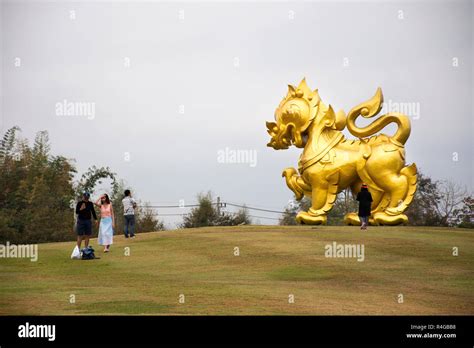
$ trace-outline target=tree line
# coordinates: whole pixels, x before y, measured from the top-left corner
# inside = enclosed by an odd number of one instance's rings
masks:
[[[94,166],[83,173],[78,181],[74,181],[77,171],[72,160],[62,156],[52,155],[48,134],[45,130],[37,133],[32,146],[27,139],[20,136],[20,130],[17,126],[7,130],[0,141],[0,243],[8,241],[16,243],[37,243],[53,241],[66,241],[75,239],[74,227],[75,221],[74,207],[84,191],[92,193],[103,180],[107,179],[111,180],[111,191],[110,198],[117,214],[116,229],[120,234],[123,230],[123,220],[121,216],[123,192],[126,188],[124,182],[116,178],[116,174],[107,167],[98,168]],[[145,204],[139,204],[136,214],[136,224],[137,232],[157,231],[164,229],[163,222],[157,219],[152,209]],[[98,233],[97,227],[94,227],[94,236]]]
[[[74,231],[75,217],[74,207],[81,198],[84,191],[88,191],[92,195],[104,180],[111,181],[111,187],[109,197],[117,215],[116,224],[116,233],[122,233],[124,222],[121,217],[123,193],[125,189],[133,189],[125,185],[110,168],[92,166],[76,180],[77,172],[73,160],[51,154],[51,148],[47,130],[38,132],[32,145],[21,134],[20,127],[13,127],[7,130],[0,141],[0,244],[8,241],[16,243],[33,243],[67,241],[76,239]],[[180,227],[225,226],[251,223],[247,211],[243,209],[237,213],[220,212],[213,202],[212,193],[198,195],[198,206],[192,209],[190,213],[184,216]],[[136,211],[136,233],[165,230],[164,223],[158,219],[154,211],[148,204],[138,201],[138,207]],[[98,230],[95,226],[93,236],[97,236]]]

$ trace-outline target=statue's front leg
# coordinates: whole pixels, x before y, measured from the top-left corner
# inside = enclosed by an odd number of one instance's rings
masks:
[[[298,173],[296,169],[292,168],[287,168],[283,171],[282,176],[285,177],[286,183],[290,190],[294,193],[297,200],[301,200],[304,196],[304,192],[311,191],[311,187],[306,183],[304,181],[302,177]]]
[[[308,212],[301,212],[297,214],[296,219],[298,223],[314,225],[327,223],[327,214],[332,208],[335,202],[337,195],[339,176],[339,172],[335,172],[327,177],[325,181],[314,183],[312,187],[312,205]]]

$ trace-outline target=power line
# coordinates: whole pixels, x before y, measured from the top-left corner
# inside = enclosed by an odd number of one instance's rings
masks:
[[[248,215],[249,217],[256,218],[260,218],[264,219],[275,220],[279,221],[281,219],[276,218],[261,216],[252,215]],[[240,213],[236,212],[227,212],[227,213],[235,215],[237,215]]]
[[[259,219],[263,219],[274,220],[279,221],[281,219],[276,218],[266,217],[264,216],[248,215],[249,217]],[[152,215],[159,216],[184,216],[187,214],[154,214]],[[233,212],[229,212],[227,213],[231,213]],[[238,214],[236,213],[235,213],[233,214]]]
[[[281,219],[276,218],[266,217],[262,216],[248,215],[249,217],[259,219],[265,219],[278,221]],[[156,216],[184,216],[187,214],[153,214]]]
[[[227,205],[237,207],[243,208],[245,209],[254,210],[268,212],[282,214],[286,213],[285,212],[272,210],[261,208],[252,207],[243,205],[239,205],[231,203],[226,203]]]
[[[281,219],[269,217],[263,216],[251,215],[247,215],[250,217],[259,219],[263,219],[274,220],[279,221]],[[183,213],[179,214],[170,214],[166,213],[166,214],[155,213],[152,215],[159,216],[183,216],[188,215]],[[235,212],[225,212],[227,213],[236,215],[239,213]]]
[[[192,204],[190,205],[148,205],[145,207],[156,208],[178,208],[193,207],[197,207],[200,205],[198,204]],[[213,204],[215,204],[214,202]]]
[[[231,203],[221,202],[219,198],[217,202],[213,202],[212,205],[217,205],[218,209],[220,208],[224,208],[228,205],[234,207],[251,210],[280,214],[285,214],[285,212],[262,208]],[[173,205],[156,205],[148,205],[147,207],[155,209],[162,208],[187,208],[196,207],[200,206],[197,204]],[[279,221],[279,218],[270,217],[254,215],[249,215],[249,217],[260,219],[276,220]],[[184,216],[188,214],[182,213],[168,214],[154,213],[154,215],[159,216]],[[238,214],[235,212],[226,212],[232,214]]]
[[[155,213],[152,215],[159,216],[184,216],[188,214],[163,214]]]
[[[251,210],[261,211],[273,213],[283,214],[286,212],[273,210],[263,208],[259,208],[250,206],[236,204],[232,203],[222,202],[214,202],[213,205],[215,205],[219,204],[220,207],[224,207],[227,205],[240,208]],[[198,204],[189,204],[187,205],[147,205],[147,207],[152,208],[182,208],[193,207],[197,207],[200,205]]]
[[[247,216],[254,218],[259,218],[273,220],[279,221],[281,219],[275,218],[261,216],[249,215]]]

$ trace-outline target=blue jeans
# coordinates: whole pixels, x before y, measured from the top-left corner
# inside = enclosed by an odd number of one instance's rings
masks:
[[[363,224],[364,222],[366,226],[368,223],[369,216],[360,216],[360,219]]]
[[[124,231],[125,237],[128,237],[130,233],[130,237],[133,237],[134,235],[135,221],[135,216],[133,215],[124,215],[125,221]]]

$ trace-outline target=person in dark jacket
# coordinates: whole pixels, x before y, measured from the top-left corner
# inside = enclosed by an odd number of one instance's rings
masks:
[[[85,241],[85,247],[88,247],[90,235],[92,234],[92,215],[94,218],[97,225],[98,221],[94,207],[93,202],[89,201],[90,195],[88,192],[84,192],[82,200],[78,202],[75,211],[77,215],[77,223],[76,227],[77,237],[77,245],[80,250],[83,238]]]
[[[359,210],[358,214],[360,218],[362,224],[361,225],[361,229],[367,229],[368,221],[369,218],[371,214],[371,207],[372,197],[369,191],[368,192],[368,187],[365,183],[363,184],[362,185],[361,190],[357,195],[357,201],[359,201]]]

